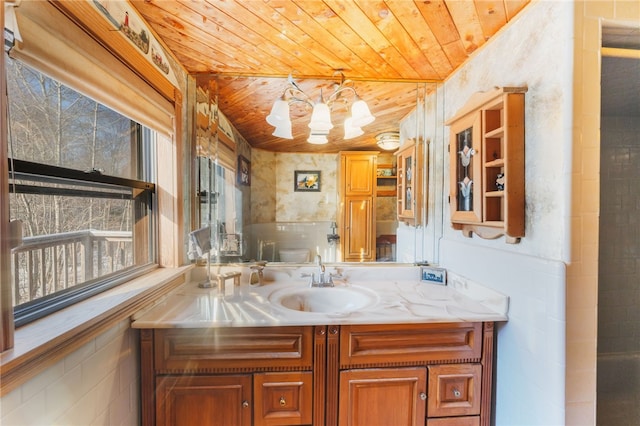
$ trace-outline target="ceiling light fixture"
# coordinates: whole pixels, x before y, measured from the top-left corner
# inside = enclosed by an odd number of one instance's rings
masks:
[[[289,106],[295,103],[303,103],[312,108],[311,118],[309,123],[310,135],[307,141],[313,144],[327,144],[329,131],[334,127],[331,118],[331,111],[336,102],[345,105],[350,101],[345,95],[347,91],[353,93],[353,102],[351,106],[351,116],[344,121],[344,139],[350,139],[364,134],[362,127],[373,122],[376,118],[371,114],[367,103],[359,98],[351,80],[345,80],[344,73],[340,72],[341,78],[340,82],[335,84],[333,91],[328,97],[324,98],[322,88],[317,100],[313,102],[310,96],[303,91],[294,81],[291,74],[288,77],[288,84],[280,98],[275,101],[269,115],[265,118],[268,123],[276,128],[271,135],[293,140]]]
[[[394,150],[399,148],[400,144],[400,139],[399,132],[384,132],[377,135],[376,136],[377,145],[384,150]]]

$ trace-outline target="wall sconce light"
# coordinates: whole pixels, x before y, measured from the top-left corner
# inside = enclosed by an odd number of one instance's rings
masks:
[[[275,101],[269,114],[266,118],[267,123],[275,127],[273,135],[279,137],[293,140],[289,106],[294,103],[304,103],[313,108],[309,124],[310,135],[307,141],[313,144],[327,144],[329,132],[334,126],[331,120],[331,109],[338,100],[342,104],[349,103],[345,95],[347,91],[353,93],[353,102],[351,106],[351,116],[344,121],[344,139],[350,139],[364,134],[362,127],[376,120],[365,101],[359,98],[351,80],[345,80],[344,74],[340,72],[341,78],[340,83],[335,85],[332,93],[326,99],[321,88],[319,97],[315,102],[294,82],[291,73],[288,77],[288,84],[280,98]]]
[[[381,149],[386,150],[394,150],[399,148],[400,144],[400,139],[399,132],[384,132],[376,135],[377,144]]]

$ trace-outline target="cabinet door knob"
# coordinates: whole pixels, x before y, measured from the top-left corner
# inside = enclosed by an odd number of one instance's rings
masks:
[[[457,389],[456,390],[454,387],[453,392],[454,397],[459,398],[461,396],[461,392]]]
[[[425,399],[426,401],[427,397],[426,393],[422,392],[419,395],[420,399],[424,401]]]
[[[287,406],[286,405],[286,401],[284,397],[285,396],[281,396],[279,400],[279,403],[281,407]]]
[[[242,403],[242,407],[244,408],[248,408],[249,406],[249,402],[246,400],[245,399]]]

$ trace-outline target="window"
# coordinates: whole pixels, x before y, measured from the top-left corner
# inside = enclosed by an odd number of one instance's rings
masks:
[[[9,196],[11,220],[21,221],[23,240],[12,251],[12,290],[16,325],[23,324],[118,284],[156,263],[154,206],[155,200],[155,136],[154,132],[25,65],[6,56],[9,120]]]

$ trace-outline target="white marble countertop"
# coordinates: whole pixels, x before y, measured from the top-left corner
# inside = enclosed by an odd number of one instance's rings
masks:
[[[447,322],[507,321],[508,297],[449,272],[448,286],[421,282],[418,267],[369,267],[339,268],[344,279],[336,279],[334,287],[309,289],[308,279],[299,277],[301,273],[314,268],[308,267],[278,268],[265,269],[265,284],[261,286],[248,285],[248,269],[234,268],[242,273],[241,286],[233,288],[233,280],[229,280],[223,294],[216,289],[205,289],[197,287],[200,280],[193,279],[173,291],[151,308],[134,316],[133,328],[195,328],[351,324],[378,324]],[[307,293],[311,301],[321,303],[324,298],[345,300],[344,293],[354,291],[366,306],[353,307],[346,303],[340,312],[305,312],[283,307],[277,300],[282,296],[294,292]]]

